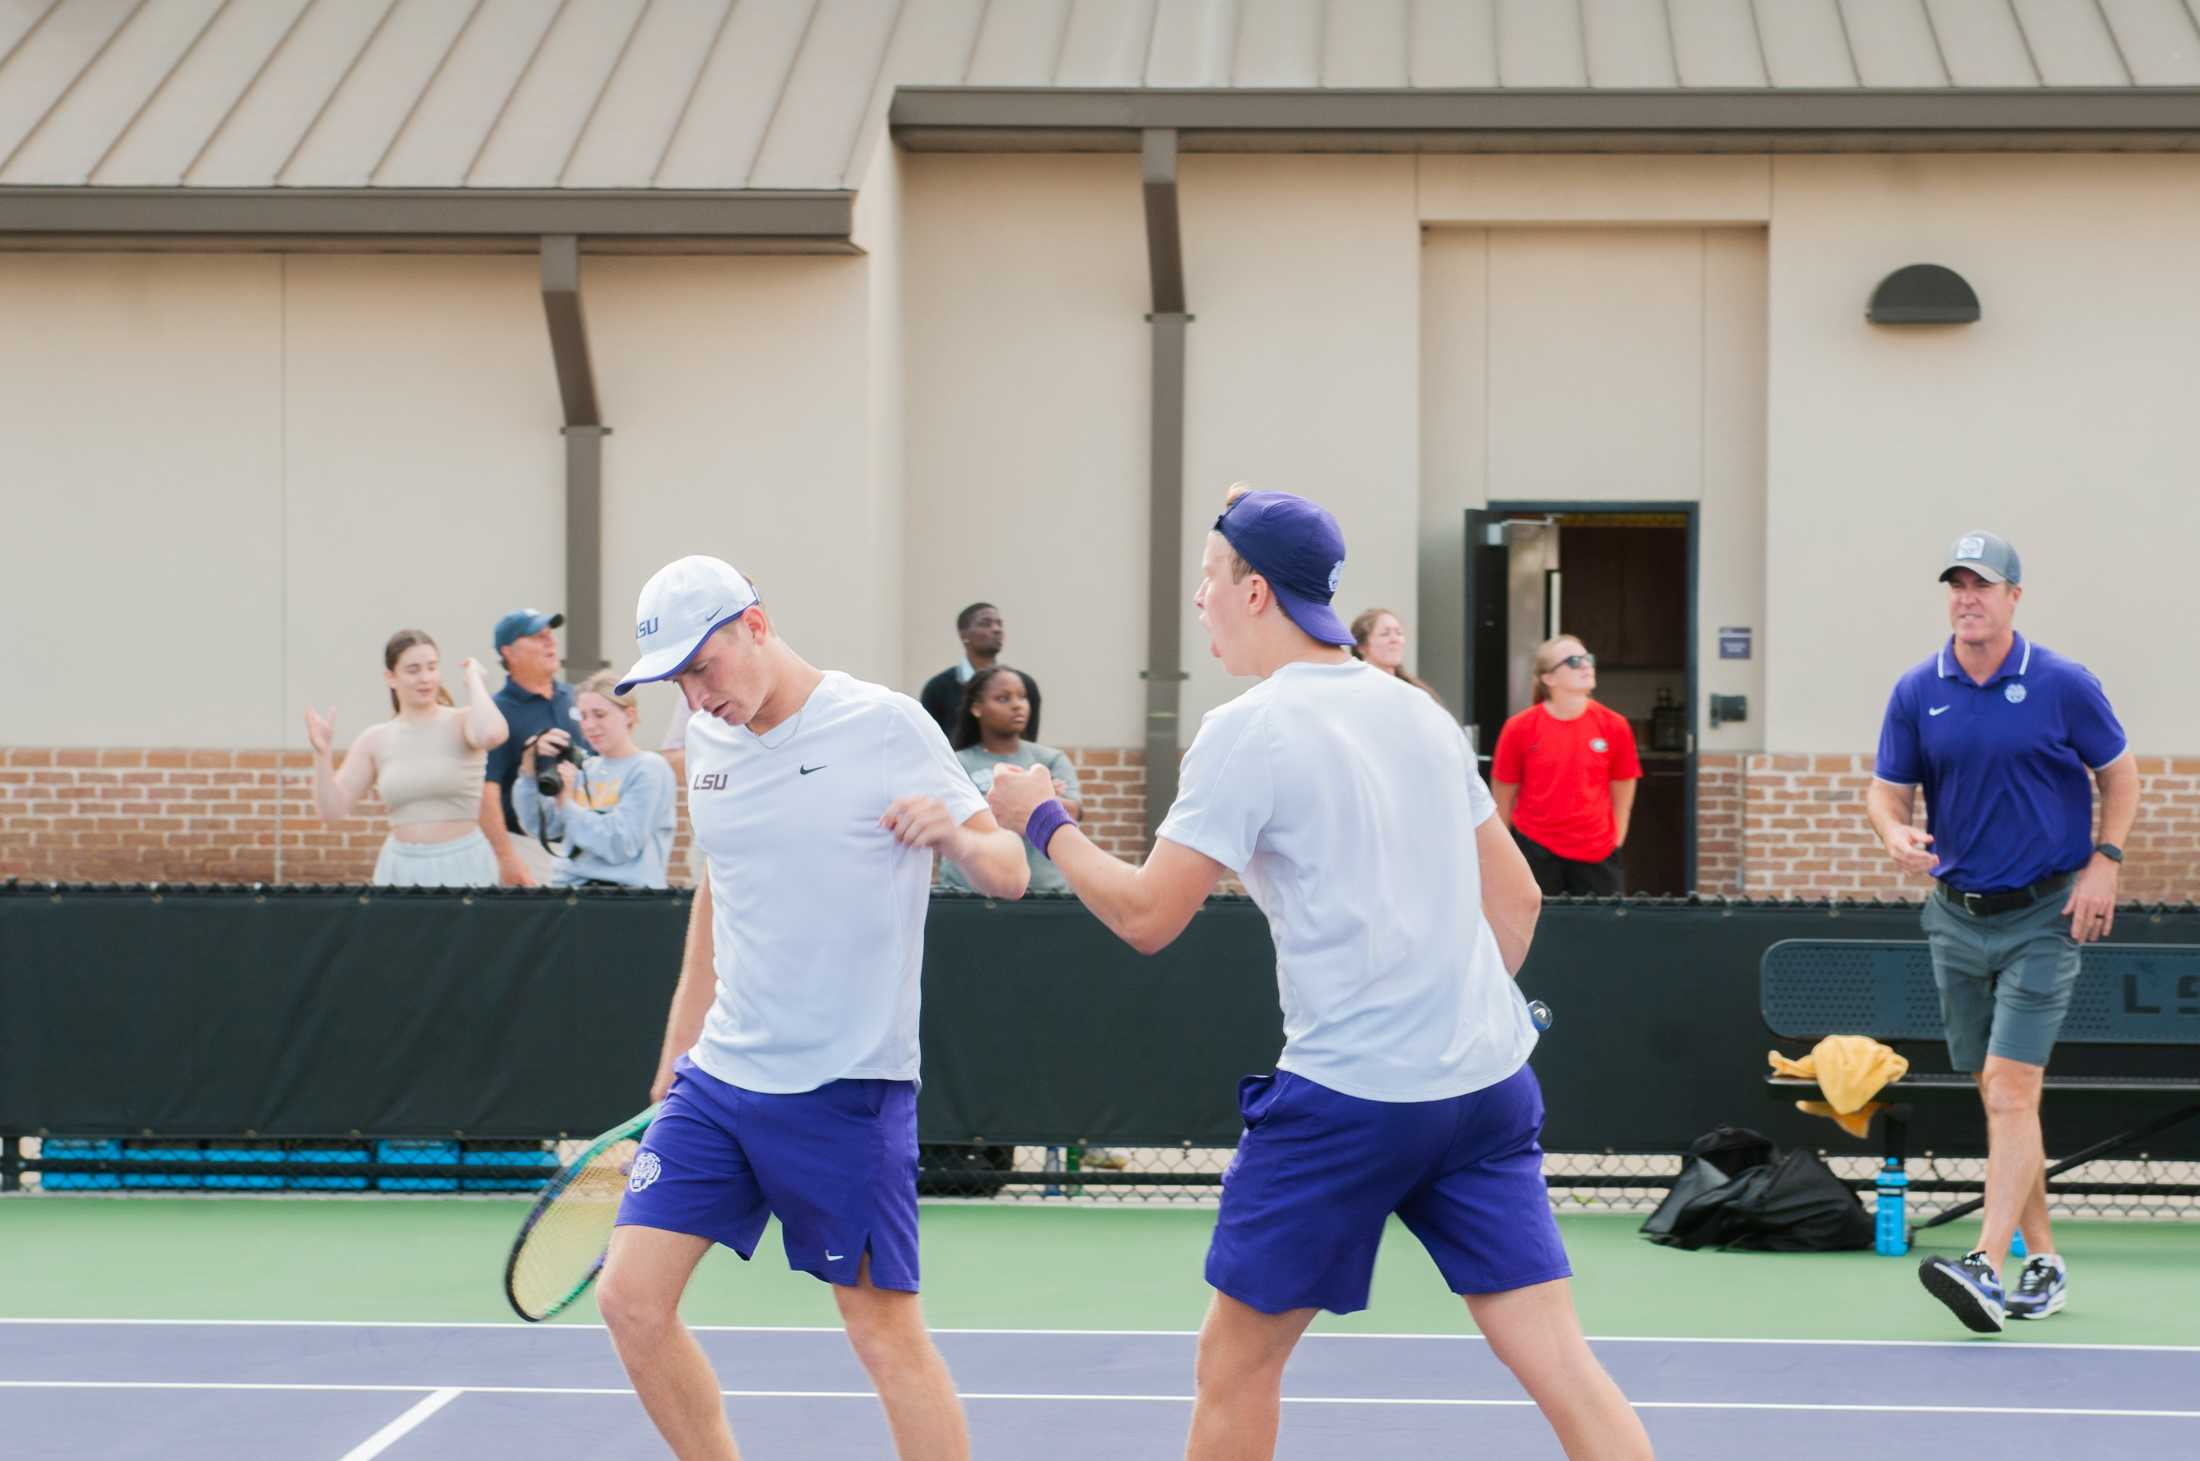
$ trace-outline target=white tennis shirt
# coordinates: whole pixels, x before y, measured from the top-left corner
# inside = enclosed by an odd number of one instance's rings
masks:
[[[1537,1034],[1481,910],[1476,828],[1496,812],[1462,731],[1426,692],[1356,660],[1340,665],[1293,662],[1206,717],[1182,765],[1180,794],[1157,834],[1234,869],[1269,920],[1287,1041],[1277,1066],[1348,1095],[1397,1102],[1443,1099],[1490,1087],[1519,1070],[1533,1049]]]
[[[800,710],[763,737],[698,713],[686,737],[690,816],[711,877],[716,997],[691,1058],[709,1075],[753,1091],[804,1092],[843,1078],[915,1079],[919,1073],[919,976],[934,854],[901,846],[878,822],[892,801],[907,794],[937,797],[959,824],[986,806],[932,718],[907,696],[836,672],[827,673]]]

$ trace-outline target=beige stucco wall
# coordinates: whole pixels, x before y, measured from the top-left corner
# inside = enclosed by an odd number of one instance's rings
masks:
[[[491,627],[512,606],[564,609],[563,442],[535,261],[530,257],[38,255],[0,255],[0,310],[12,324],[0,356],[0,423],[10,444],[11,529],[0,552],[0,608],[7,615],[13,744],[303,746],[302,705],[334,706],[340,740],[388,713],[378,654],[393,628],[421,626],[439,638],[453,688],[465,655],[494,666]],[[866,258],[588,258],[583,293],[606,420],[603,619],[606,656],[627,663],[635,596],[650,571],[681,552],[714,551],[752,570],[798,646],[823,662],[889,680],[899,667],[894,579],[902,559],[891,504],[880,500],[899,448],[865,429],[873,319]],[[645,697],[644,740],[660,734],[675,697],[655,691]]]
[[[2183,424],[2199,382],[2200,159],[2163,157],[1659,158],[1189,157],[1182,168],[1191,374],[1182,593],[1189,595],[1202,534],[1231,479],[1310,492],[1338,509],[1352,543],[1341,608],[1383,601],[1408,613],[1419,663],[1456,705],[1462,512],[1507,497],[1661,498],[1702,502],[1701,689],[1751,696],[1751,722],[1702,738],[1705,749],[1851,750],[1870,745],[1888,681],[1942,633],[1936,554],[1965,525],[1996,525],[2026,550],[2033,588],[2019,624],[2098,668],[2141,746],[2181,750],[2197,692],[2151,668],[2185,549],[2200,524]],[[494,615],[522,601],[563,608],[558,413],[532,258],[0,255],[0,397],[13,515],[0,555],[15,744],[302,744],[297,709],[312,696],[353,729],[383,713],[376,652],[389,629],[412,622],[485,659]],[[865,177],[857,257],[585,260],[584,289],[606,419],[605,644],[617,660],[640,581],[678,552],[720,551],[756,573],[793,642],[814,658],[912,689],[954,655],[953,612],[982,596],[1008,611],[1011,657],[1045,683],[1050,741],[1131,746],[1142,739],[1150,299],[1135,158],[902,155],[882,146]],[[1925,259],[1957,267],[1982,293],[1986,320],[1966,329],[1889,330],[1862,321],[1868,291],[1888,270]],[[1231,694],[1186,608],[1187,721]],[[1758,629],[1756,661],[1719,662],[1712,636],[1722,623]],[[160,643],[122,667],[83,648],[141,643],[152,607]]]
[[[0,440],[5,440],[6,531],[0,533],[0,672],[11,714],[6,740],[30,744],[128,739],[135,723],[159,726],[163,739],[266,742],[285,721],[282,481],[282,264],[270,258],[149,259],[14,256],[0,259]]]
[[[1349,554],[1336,604],[1343,618],[1378,603],[1408,613],[1416,595],[1418,247],[1412,159],[1363,157],[1194,157],[1183,159],[1180,183],[1189,310],[1185,513],[1184,722],[1187,744],[1202,713],[1247,688],[1223,674],[1188,602],[1207,533],[1231,481],[1303,493],[1331,508],[1344,530]]]
[[[1004,660],[1030,672],[1044,690],[1042,736],[1057,745],[1134,745],[1141,741],[1147,531],[1148,291],[1137,159],[1122,157],[977,157],[915,155],[904,158],[905,545],[900,684],[912,692],[961,653],[953,622],[962,606],[981,598],[1000,605],[1007,628]]]
[[[2200,695],[2189,676],[2164,672],[2191,617],[2184,585],[2200,523],[2191,420],[2200,392],[2200,157],[1949,157],[1780,159],[1771,239],[1768,551],[1769,746],[1800,751],[1871,748],[1891,681],[1946,634],[1944,593],[1934,582],[1947,541],[1974,524],[2004,532],[2024,555],[2028,585],[2017,625],[2098,672],[2137,746],[2163,753],[2192,748]],[[1867,297],[1884,274],[1916,261],[1951,266],[1978,290],[1983,318],[1970,326],[1890,328],[1865,323]]]
[[[1699,504],[1698,615],[1699,692],[1749,696],[1750,721],[1713,730],[1699,708],[1699,745],[1710,751],[1763,746],[1763,459],[1765,235],[1755,226],[1700,227],[1683,220],[1714,209],[1682,188],[1666,202],[1675,222],[1645,227],[1642,208],[1598,222],[1534,228],[1516,221],[1538,209],[1517,159],[1493,159],[1489,209],[1501,227],[1454,222],[1428,228],[1421,261],[1421,465],[1419,638],[1423,671],[1454,706],[1464,707],[1464,511],[1494,502],[1686,502]],[[1543,175],[1542,213],[1567,218],[1605,169],[1574,159],[1553,159]],[[1761,643],[1751,661],[1720,661],[1715,638],[1721,625],[1751,626]],[[1483,198],[1472,164],[1446,168],[1461,197]],[[1733,169],[1716,169],[1711,178],[1731,183]],[[1621,189],[1613,213],[1634,195]]]
[[[635,599],[650,575],[673,558],[696,552],[726,558],[752,576],[789,643],[820,664],[875,678],[891,672],[878,626],[891,611],[879,578],[881,519],[868,500],[869,448],[863,424],[867,385],[865,259],[853,257],[605,258],[585,261],[583,286],[602,409],[614,432],[604,444],[604,650],[620,669],[632,660]],[[644,730],[654,734],[672,713],[673,693],[649,689]]]

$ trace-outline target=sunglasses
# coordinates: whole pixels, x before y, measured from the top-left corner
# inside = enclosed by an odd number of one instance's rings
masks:
[[[1596,663],[1596,657],[1591,653],[1584,652],[1562,658],[1550,667],[1552,671],[1562,668],[1571,669],[1593,668]]]

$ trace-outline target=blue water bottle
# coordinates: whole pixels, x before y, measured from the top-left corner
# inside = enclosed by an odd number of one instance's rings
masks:
[[[1877,1253],[1886,1256],[1901,1256],[1909,1250],[1905,1214],[1905,1201],[1908,1178],[1901,1158],[1887,1157],[1876,1179],[1875,1248]]]

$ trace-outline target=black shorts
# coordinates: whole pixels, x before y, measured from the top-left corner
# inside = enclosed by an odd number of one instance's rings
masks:
[[[1598,863],[1566,859],[1515,830],[1513,835],[1545,896],[1585,895],[1590,896],[1620,896],[1624,890],[1624,871],[1619,849]]]

